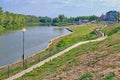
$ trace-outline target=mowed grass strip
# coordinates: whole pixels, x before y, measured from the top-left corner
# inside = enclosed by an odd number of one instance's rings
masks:
[[[69,29],[73,31],[73,33],[69,35],[62,39],[60,39],[60,42],[59,42],[55,45],[53,42],[50,46],[50,47],[41,53],[41,52],[37,54],[39,56],[41,54],[50,53],[46,55],[40,58],[41,59],[34,62],[25,64],[27,65],[27,68],[39,62],[40,61],[41,61],[59,52],[72,45],[80,41],[91,39],[96,38],[97,37],[95,33],[93,31],[95,28],[95,26],[91,25],[87,26],[89,25],[83,25],[85,26],[80,26],[74,27],[74,26],[70,28]],[[18,66],[19,67],[14,68],[16,69],[11,69],[13,70],[9,72],[10,76],[12,76],[12,75],[17,73],[23,70],[22,68]],[[0,79],[4,79],[5,78],[9,76],[7,76],[8,74],[6,70],[5,72],[1,72],[0,75]],[[59,38],[58,39],[59,41]]]
[[[67,38],[60,41],[57,45],[58,48],[63,47],[61,48],[66,47],[73,45],[73,44],[78,42],[81,41],[92,39],[96,37],[96,35],[93,31],[95,27],[90,26],[86,26],[80,27],[79,26],[75,28],[71,28],[69,29],[73,30],[73,34],[69,35],[69,37],[67,37]]]
[[[57,68],[65,64],[66,63],[70,63],[70,64],[77,61],[75,58],[76,58],[76,56],[80,55],[79,52],[81,52],[81,55],[83,51],[84,53],[84,50],[91,49],[89,45],[85,45],[87,46],[76,48],[74,49],[62,56],[57,58],[52,61],[49,62],[42,66],[37,68],[38,69],[35,69],[31,72],[30,73],[26,73],[25,75],[18,79],[19,80],[31,80],[35,79],[38,80],[36,79],[40,80],[44,78],[46,76],[50,74],[56,70],[56,68]],[[81,41],[92,39],[97,37],[95,33],[93,33],[93,30],[96,28],[93,26],[76,26],[78,27],[73,27],[69,29],[73,30],[73,33],[64,39],[59,42],[58,43],[54,49],[50,51],[54,53],[52,53],[53,55],[56,51],[57,53],[60,49],[59,48],[65,49],[66,47],[70,47],[69,46],[78,42]]]
[[[74,44],[78,42],[87,40],[96,38],[97,37],[95,33],[93,32],[95,28],[95,26],[91,25],[90,26],[86,25],[84,26],[80,26],[68,28],[74,32],[63,39],[58,42],[58,43],[54,45],[54,43],[52,44],[48,50],[49,50],[50,54],[54,54],[59,52],[63,50],[68,47],[69,47]]]
[[[50,47],[43,52],[39,54],[43,54],[47,52],[48,53],[50,53],[46,55],[39,60],[41,61],[59,52],[71,46],[76,43],[78,43],[78,42],[87,40],[91,39],[95,39],[97,37],[95,33],[93,32],[96,27],[95,25],[91,25],[87,26],[89,25],[86,25],[82,26],[78,26],[74,27],[74,26],[68,28],[73,31],[73,33],[61,39],[61,38],[56,39],[54,44],[54,42],[49,46]]]
[[[57,71],[58,68],[66,64],[68,68],[65,69],[68,70],[72,65],[78,61],[77,58],[77,56],[79,56],[83,54],[87,54],[87,51],[90,51],[92,47],[93,44],[94,46],[98,44],[96,43],[87,43],[89,44],[85,44],[76,48],[73,49],[63,55],[59,57],[54,59],[51,61],[47,63],[42,66],[39,67],[28,73],[27,73],[23,76],[15,80],[33,80],[33,79],[37,80],[41,80],[47,76],[53,74],[54,74],[55,71],[55,76],[59,75],[61,73],[61,69],[60,71]]]
[[[100,52],[95,54],[98,59],[98,61],[101,61],[102,58],[103,60],[108,58],[109,56],[109,55],[113,54],[116,55],[115,53],[120,51],[120,50],[113,51],[112,49],[108,49],[112,46],[113,49],[119,47],[116,47],[116,45],[120,45],[119,38],[120,33],[120,29],[117,31],[115,31],[113,31],[116,30],[117,27],[117,30],[119,26],[117,25],[113,25],[111,26],[110,26],[104,29],[103,31],[107,33],[105,34],[110,34],[106,40],[99,42],[94,42],[82,45],[78,47],[73,49],[61,56],[49,62],[44,65],[39,67],[28,73],[27,73],[23,76],[18,79],[15,80],[42,80],[48,76],[50,75],[54,75],[54,77],[59,76],[64,70],[64,72],[70,70],[72,66],[74,66],[78,61],[78,64],[80,60],[80,56],[85,55],[83,54],[95,53],[97,51],[98,51]],[[107,79],[113,80],[113,76],[115,80],[120,80],[120,78],[117,78],[116,75],[118,74],[114,74],[114,72],[112,73],[115,75],[109,75],[103,76],[102,80],[109,80]],[[93,76],[97,73],[93,73],[92,71],[92,75],[90,73],[90,77],[88,74],[86,75],[87,72],[85,73],[84,74],[80,76],[78,80],[84,78],[89,78],[88,80],[94,77],[91,77]],[[111,68],[113,67],[109,66],[110,64],[105,63],[108,64],[103,67],[104,68],[109,69],[107,68]],[[112,61],[115,63],[113,63],[114,69],[117,69],[115,68],[120,67],[115,65],[116,61]],[[106,51],[108,52],[106,56],[99,56],[104,54],[101,53],[104,52]],[[65,66],[66,65],[68,66],[65,69],[61,70],[61,66]],[[113,33],[111,35],[111,31]],[[51,80],[50,78],[47,80]],[[98,66],[101,67],[102,69],[102,66]],[[109,70],[108,73],[106,74],[109,74]],[[94,65],[97,63],[93,64]],[[115,56],[114,58],[116,58]],[[81,65],[80,63],[79,65]],[[112,28],[114,29],[111,29]],[[116,41],[118,42],[115,42]],[[97,55],[98,54],[100,55]],[[101,73],[101,70],[100,71]]]

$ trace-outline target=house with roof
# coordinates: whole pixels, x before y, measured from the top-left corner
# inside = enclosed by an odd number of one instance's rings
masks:
[[[106,15],[102,14],[99,18],[98,21],[113,22],[118,22],[119,20],[119,12],[115,11],[110,11],[105,14]]]

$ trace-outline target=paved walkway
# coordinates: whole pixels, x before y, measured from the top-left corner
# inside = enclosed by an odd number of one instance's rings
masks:
[[[48,62],[53,59],[58,57],[59,56],[60,56],[65,53],[74,48],[79,46],[83,44],[89,43],[90,42],[101,41],[107,38],[107,36],[104,36],[103,33],[102,33],[97,30],[99,35],[100,32],[102,35],[102,36],[94,40],[83,41],[75,44],[72,46],[54,55],[42,61],[35,65],[34,65],[31,67],[25,70],[24,70],[17,74],[11,77],[10,77],[7,79],[5,80],[13,80],[22,76],[26,73],[27,73],[33,70],[33,69],[38,67],[41,66],[47,62]]]

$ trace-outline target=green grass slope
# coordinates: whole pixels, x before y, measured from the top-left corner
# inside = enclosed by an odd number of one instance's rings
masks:
[[[91,25],[90,26],[86,25],[82,26],[77,26],[75,27],[73,26],[69,29],[73,31],[73,33],[69,35],[55,39],[51,45],[45,50],[33,56],[32,57],[32,61],[30,56],[28,59],[27,61],[26,59],[27,65],[26,63],[26,68],[28,68],[33,65],[53,55],[59,52],[72,45],[80,41],[86,40],[94,38],[96,38],[95,32],[94,34],[93,31],[95,27]],[[22,64],[21,67],[19,64],[15,64],[15,67],[10,67],[9,74],[9,76],[11,76],[23,70]],[[6,71],[1,71],[0,74],[0,80],[4,79],[8,77],[8,70],[4,70]],[[37,58],[40,57],[39,59]]]
[[[65,54],[49,62],[44,65],[37,68],[30,72],[25,74],[25,75],[18,79],[17,80],[54,80],[91,80],[95,80],[93,79],[100,80],[120,80],[120,28],[119,24],[109,24],[108,27],[105,28],[101,31],[106,32],[104,33],[108,35],[108,37],[106,40],[98,42],[94,42],[82,45],[78,47],[71,50]],[[65,40],[62,40],[60,44],[59,42],[57,46],[60,47],[60,46],[66,44],[64,43],[69,42]],[[64,44],[62,44],[63,42]]]

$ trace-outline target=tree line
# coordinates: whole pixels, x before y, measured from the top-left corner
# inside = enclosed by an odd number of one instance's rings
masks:
[[[45,23],[55,26],[64,26],[68,25],[77,24],[81,21],[87,20],[91,22],[92,21],[94,21],[98,19],[98,16],[93,15],[91,16],[85,16],[71,17],[70,18],[63,16],[65,15],[62,14],[58,15],[58,17],[52,18],[45,16],[47,17],[39,17],[40,24],[41,23]]]
[[[4,12],[0,6],[0,29],[14,28],[17,28],[28,24],[35,23],[39,23],[39,18],[35,16],[29,15],[17,14],[11,13],[7,11]]]
[[[53,18],[45,16],[46,17],[39,16],[39,17],[31,15],[27,15],[19,14],[11,13],[7,11],[4,12],[2,9],[2,7],[0,7],[0,30],[6,29],[9,28],[18,28],[25,25],[37,25],[35,24],[39,25],[37,24],[42,25],[46,25],[61,26],[75,24],[77,22],[81,20],[87,20],[91,21],[99,19],[98,18],[98,17],[94,15],[92,16],[84,16],[72,17],[68,18],[66,17],[62,14],[57,17]]]

